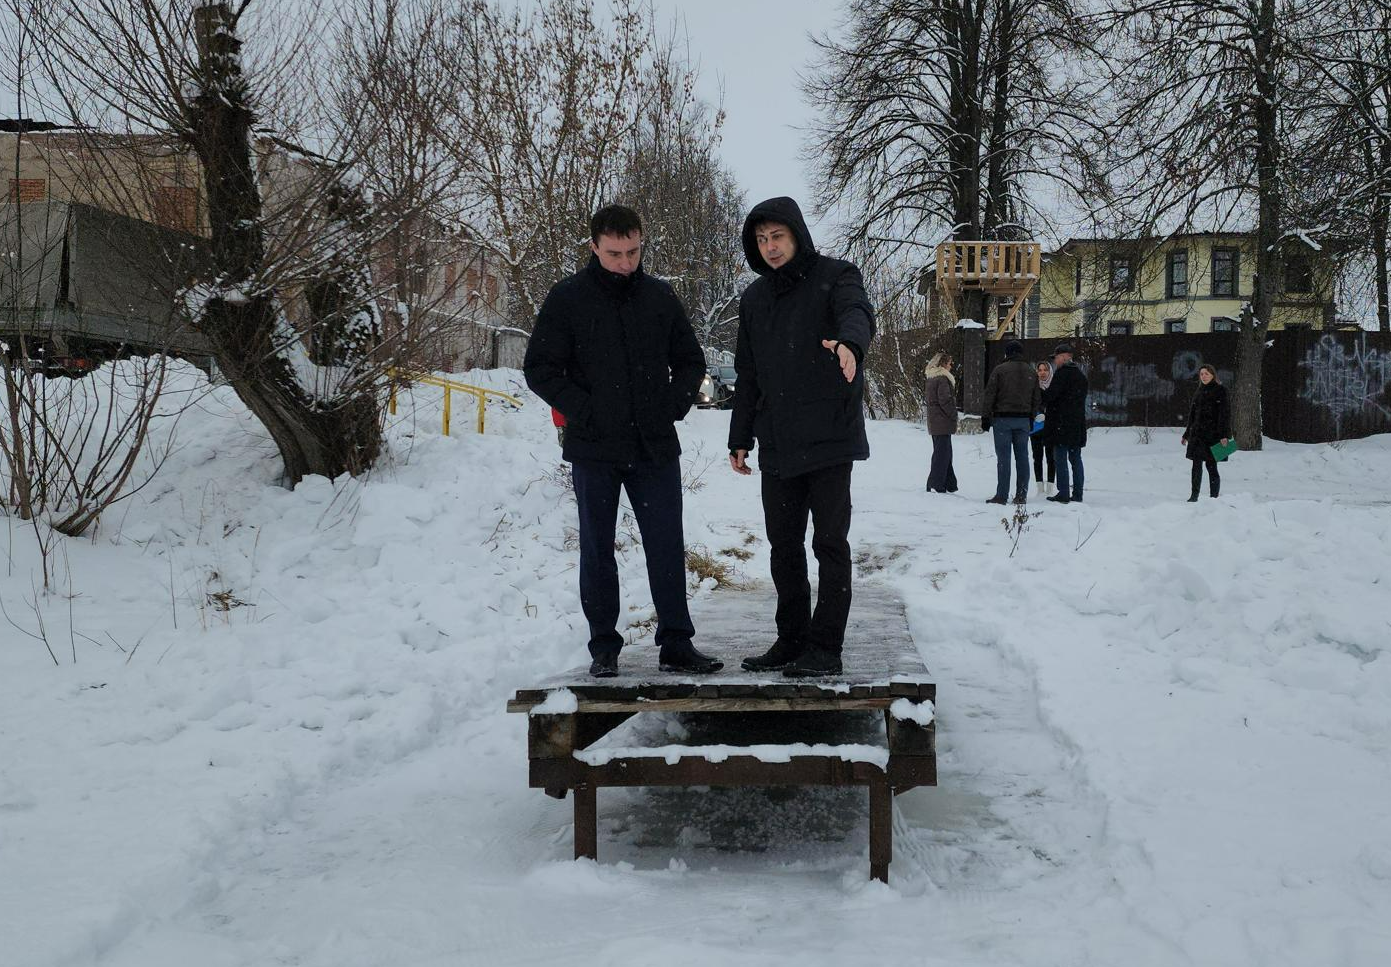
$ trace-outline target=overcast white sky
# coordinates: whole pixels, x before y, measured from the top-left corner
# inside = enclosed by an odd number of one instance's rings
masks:
[[[743,189],[749,205],[777,195],[792,195],[806,210],[811,208],[810,179],[799,158],[804,137],[796,129],[807,124],[813,113],[800,94],[798,76],[807,69],[815,54],[807,34],[833,30],[843,11],[842,0],[654,0],[659,23],[679,17],[689,32],[691,55],[701,68],[701,90],[707,101],[716,102],[722,82],[727,119],[721,153]]]

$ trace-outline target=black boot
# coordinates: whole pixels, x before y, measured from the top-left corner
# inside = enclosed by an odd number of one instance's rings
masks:
[[[588,671],[591,676],[597,678],[605,678],[616,677],[618,673],[618,652],[595,656]]]
[[[1191,495],[1187,502],[1197,502],[1199,498],[1199,494],[1197,490],[1194,490]]]
[[[786,677],[820,677],[838,675],[842,674],[842,663],[840,654],[813,647],[809,649],[800,657],[783,668],[782,674]]]
[[[769,650],[761,655],[745,657],[740,664],[746,670],[758,672],[779,670],[796,660],[804,650],[801,642],[779,637]]]
[[[701,653],[689,641],[683,644],[663,647],[659,653],[659,667],[660,671],[694,674],[709,674],[723,669],[723,661]]]

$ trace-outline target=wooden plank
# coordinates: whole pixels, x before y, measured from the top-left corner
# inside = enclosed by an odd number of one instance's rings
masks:
[[[886,694],[870,698],[853,698],[849,697],[776,699],[759,697],[703,699],[697,698],[662,700],[580,701],[577,705],[578,713],[634,713],[648,711],[679,712],[782,712],[878,710],[887,708],[895,699]],[[531,707],[509,702],[508,711],[525,712]]]
[[[879,780],[869,783],[869,809],[870,833],[869,837],[870,871],[871,878],[884,883],[888,883],[888,872],[892,857],[892,798],[888,781]]]
[[[577,667],[516,692],[508,707],[512,711],[527,711],[557,688],[568,688],[580,699],[611,701],[642,698],[665,700],[685,696],[707,698],[712,687],[721,696],[748,698],[767,690],[779,697],[790,681],[777,672],[747,672],[740,667],[741,658],[764,652],[774,634],[772,618],[777,600],[771,587],[760,585],[750,590],[716,592],[691,606],[701,648],[724,659],[726,667],[711,676],[684,676],[662,672],[657,668],[657,649],[646,643],[624,648],[619,659],[619,676],[599,681],[588,676],[586,667]],[[870,583],[856,585],[846,636],[842,675],[803,683],[831,696],[856,686],[883,683],[892,675],[905,674],[931,679],[909,634],[902,599],[892,588]]]
[[[575,859],[586,858],[597,861],[597,787],[588,784],[574,787],[574,851]]]
[[[885,712],[885,718],[888,748],[892,755],[935,756],[935,723],[930,723],[926,726],[913,722],[896,719],[891,713]]]
[[[605,764],[592,766],[574,759],[546,759],[531,761],[529,784],[534,788],[568,786],[577,790],[582,786],[710,786],[717,787],[814,785],[823,786],[867,785],[876,779],[892,785],[894,778],[874,763],[846,761],[837,757],[815,756],[796,756],[785,762],[766,762],[751,756],[732,756],[717,763],[700,757],[684,757],[671,764],[662,758],[640,757],[614,759]]]

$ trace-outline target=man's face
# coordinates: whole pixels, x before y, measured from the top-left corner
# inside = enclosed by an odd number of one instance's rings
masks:
[[[779,268],[792,260],[796,253],[797,245],[793,233],[789,227],[780,223],[769,222],[758,226],[755,231],[755,237],[761,257],[773,269]]]
[[[637,268],[641,260],[642,238],[640,231],[624,236],[604,234],[596,241],[591,241],[591,248],[603,268],[616,274],[626,276],[632,274]]]
[[[1061,353],[1055,355],[1053,360],[1055,368],[1066,364],[1072,360],[1072,353]]]

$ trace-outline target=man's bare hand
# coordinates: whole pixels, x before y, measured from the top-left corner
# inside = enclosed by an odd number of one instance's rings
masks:
[[[841,342],[834,340],[822,340],[823,347],[831,351],[837,355],[838,362],[847,382],[852,382],[856,373],[856,361],[854,353]]]
[[[739,449],[731,453],[729,457],[731,468],[736,472],[743,475],[750,475],[753,471],[747,464],[746,459],[748,452],[747,450]]]

